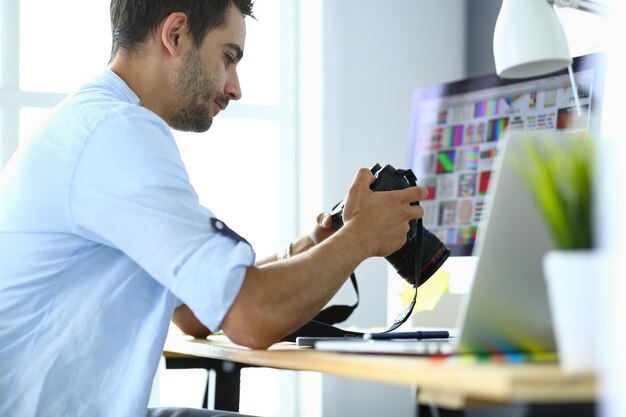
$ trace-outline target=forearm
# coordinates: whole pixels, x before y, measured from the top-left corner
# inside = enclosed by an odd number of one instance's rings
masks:
[[[290,256],[292,256],[303,253],[315,245],[309,235],[303,235],[289,244],[289,252]],[[255,263],[255,266],[260,267],[279,260],[280,253],[276,253],[278,254],[273,254],[260,260]]]
[[[314,317],[338,290],[350,274],[370,254],[365,252],[357,235],[346,230],[296,256],[281,262],[273,262],[260,267],[249,268],[241,290],[222,325],[224,332],[235,342],[249,347],[265,348],[301,326]]]

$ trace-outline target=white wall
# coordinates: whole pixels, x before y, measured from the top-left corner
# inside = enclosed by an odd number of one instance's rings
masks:
[[[626,93],[626,82],[624,76],[624,45],[623,40],[626,35],[626,5],[621,1],[612,1],[612,19],[605,19],[600,23],[608,28],[606,32],[597,31],[590,37],[601,43],[607,52],[607,70],[602,125],[602,132],[599,144],[598,169],[599,201],[597,205],[598,221],[600,228],[599,245],[607,256],[590,285],[596,297],[596,334],[600,382],[599,387],[601,399],[599,413],[600,417],[620,417],[626,415],[626,398],[623,393],[626,382],[626,326],[623,321],[626,311],[625,295],[626,291],[626,265],[623,260],[626,249],[626,229],[624,187],[626,183],[626,170],[624,166],[624,156],[626,152],[626,143],[624,139],[624,121],[623,110]]]
[[[465,70],[464,36],[465,32],[465,3],[458,0],[396,0],[389,2],[374,0],[324,1],[323,18],[323,88],[322,175],[323,205],[329,208],[342,199],[358,168],[371,166],[375,163],[389,163],[398,168],[406,167],[406,151],[409,129],[409,118],[411,94],[415,87],[462,78]],[[386,325],[385,291],[386,261],[377,259],[369,261],[358,270],[357,277],[362,284],[362,304],[355,312],[349,322],[361,326]],[[353,294],[350,287],[344,302],[352,302]]]
[[[321,156],[323,169],[321,185],[323,206],[328,209],[342,199],[358,168],[388,163],[398,168],[405,168],[411,94],[415,87],[462,78],[465,74],[465,2],[460,0],[397,0],[391,1],[369,0],[329,0],[323,2],[323,30],[322,143]],[[407,387],[384,386],[325,376],[323,380],[323,416],[413,415],[415,404],[415,390]],[[361,292],[360,305],[345,325],[372,326],[386,326],[386,274],[387,262],[382,258],[367,261],[356,270]],[[345,286],[332,303],[352,303],[355,297],[351,286]]]

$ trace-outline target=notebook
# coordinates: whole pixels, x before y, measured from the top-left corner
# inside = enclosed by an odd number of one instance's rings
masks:
[[[510,163],[526,140],[567,140],[561,137],[526,135],[522,132],[513,132],[500,143],[498,158],[495,162],[493,178],[486,200],[488,212],[480,226],[475,253],[478,257],[475,275],[470,289],[464,298],[457,321],[460,336],[440,341],[373,340],[327,341],[315,343],[315,348],[320,350],[355,352],[428,354],[481,353],[539,353],[556,351],[550,311],[542,269],[542,255],[553,247],[543,222],[518,171]]]

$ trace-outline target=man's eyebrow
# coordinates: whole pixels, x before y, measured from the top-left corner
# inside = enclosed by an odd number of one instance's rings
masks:
[[[236,57],[237,61],[240,61],[242,59],[243,55],[243,51],[239,45],[235,43],[227,43],[226,46],[231,48],[232,49],[236,52]]]

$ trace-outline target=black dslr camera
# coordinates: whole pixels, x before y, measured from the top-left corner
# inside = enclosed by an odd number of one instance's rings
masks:
[[[448,257],[450,253],[449,249],[435,236],[423,227],[421,219],[410,222],[410,229],[407,235],[407,241],[404,246],[392,254],[386,257],[387,260],[405,280],[415,287],[422,284],[435,273]],[[410,169],[406,170],[395,169],[390,165],[386,165],[382,168],[377,163],[370,171],[377,177],[370,187],[374,191],[388,191],[402,189],[416,185],[416,177]],[[343,226],[342,214],[345,202],[341,201],[332,209],[333,228],[337,230]],[[418,201],[412,204],[420,205]]]

